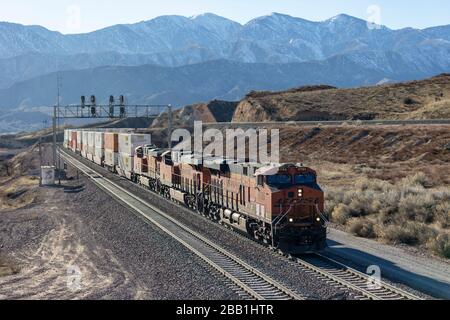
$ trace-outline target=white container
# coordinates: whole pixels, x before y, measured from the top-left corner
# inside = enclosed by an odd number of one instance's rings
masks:
[[[111,167],[111,168],[115,168],[119,163],[119,154],[109,150],[105,150],[105,156],[104,161],[105,165]]]
[[[66,147],[67,147],[69,139],[68,141],[68,130],[66,130],[68,129],[64,130],[64,137],[63,146]]]
[[[131,179],[132,174],[134,171],[134,157],[129,154],[121,153],[119,153],[119,161],[118,170],[119,174],[129,179]]]
[[[82,131],[82,142],[81,155],[85,158],[87,157],[88,145],[88,131]]]
[[[86,134],[88,135],[87,152],[87,158],[92,161],[94,160],[95,148],[95,136],[96,132],[92,131],[90,131]]]
[[[53,166],[42,166],[41,169],[41,174],[42,178],[41,182],[42,186],[50,186],[55,184],[55,167]]]
[[[104,132],[95,132],[94,137],[94,148],[97,149],[104,149]]]
[[[127,154],[131,156],[135,156],[135,149],[140,146],[147,145],[151,144],[151,135],[149,134],[122,133],[121,133],[119,136],[118,140],[119,146],[119,153]]]
[[[104,149],[101,149],[95,148],[95,153],[93,157],[93,162],[101,166],[103,165],[104,153]]]
[[[89,131],[88,134],[88,151],[91,151],[88,153],[94,153],[93,151],[95,147],[95,136],[96,132],[92,131]]]

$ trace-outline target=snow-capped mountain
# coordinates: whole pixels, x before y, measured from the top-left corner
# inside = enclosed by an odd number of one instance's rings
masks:
[[[361,78],[360,84],[369,84],[389,79],[394,81],[427,76],[450,71],[450,26],[435,27],[421,30],[409,28],[393,30],[383,26],[374,26],[361,19],[342,14],[324,21],[316,22],[276,13],[254,19],[243,25],[210,13],[191,17],[175,16],[163,16],[133,24],[113,26],[86,34],[66,35],[37,26],[26,26],[10,23],[0,23],[0,88],[7,88],[15,83],[57,71],[79,70],[104,66],[129,66],[156,65],[164,67],[178,67],[222,59],[248,63],[307,63],[316,67],[329,61],[350,61],[366,69],[374,70],[374,74],[380,74],[381,79]],[[349,79],[343,79],[342,86],[353,82]],[[329,75],[333,78],[339,75]]]

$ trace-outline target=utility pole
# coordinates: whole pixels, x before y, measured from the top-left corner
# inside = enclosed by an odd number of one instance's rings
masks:
[[[57,106],[54,106],[53,119],[52,118],[53,130],[53,164],[56,169],[57,164],[56,149],[56,124],[57,110]]]
[[[40,161],[39,174],[39,185],[41,188],[42,184],[42,152],[41,147],[42,139],[40,135],[39,138],[39,157]]]
[[[53,118],[53,163],[55,168],[58,173],[59,185],[61,185],[60,163],[59,152],[57,156],[57,130],[59,130],[59,120],[60,98],[60,93],[61,77],[59,73],[57,75],[57,103],[54,107]]]
[[[172,106],[170,105],[168,105],[168,140],[168,147],[171,153],[172,151],[172,143],[171,139],[172,131],[172,111]]]

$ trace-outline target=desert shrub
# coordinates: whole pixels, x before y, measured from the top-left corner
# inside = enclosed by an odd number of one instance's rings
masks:
[[[347,221],[350,217],[350,211],[347,205],[340,203],[337,207],[336,206],[332,212],[331,218],[332,216],[332,221],[341,224],[346,224]]]
[[[411,220],[426,223],[432,223],[434,219],[435,212],[434,208],[436,204],[433,198],[430,194],[422,194],[420,195],[409,195],[400,199],[398,206],[398,211],[400,215],[406,217],[407,220]]]
[[[389,225],[384,228],[383,237],[386,240],[391,243],[398,244],[416,245],[425,244],[432,238],[436,236],[436,232],[431,228],[419,223],[413,222],[407,222],[403,224],[395,224]]]
[[[425,245],[435,252],[445,252],[440,254],[445,256],[447,238],[440,237],[438,242],[438,235],[448,234],[447,230],[450,226],[450,190],[445,187],[438,189],[426,189],[429,182],[425,173],[418,173],[400,180],[395,184],[376,179],[359,179],[355,181],[354,186],[346,189],[342,188],[333,188],[325,191],[327,213],[332,215],[332,221],[339,224],[346,225],[349,231],[362,237],[380,237],[391,243],[399,243],[411,245]]]
[[[412,187],[420,186],[423,187],[430,183],[429,182],[427,176],[422,172],[420,172],[416,174],[415,175],[406,177],[401,181],[401,185],[407,187],[409,186]]]
[[[431,240],[427,246],[437,254],[445,258],[450,258],[450,235],[448,234],[442,234]]]
[[[349,230],[351,233],[360,237],[369,238],[375,238],[376,234],[374,228],[374,223],[367,219],[355,219],[350,223]]]
[[[413,99],[409,97],[408,97],[403,100],[403,101],[405,105],[412,105],[416,103],[417,102]]]
[[[401,243],[412,245],[414,245],[418,243],[418,239],[417,234],[412,231],[411,229],[396,225],[390,225],[385,228],[383,238],[387,240],[388,242],[396,244]]]
[[[436,207],[436,220],[439,224],[441,228],[449,228],[450,226],[450,202],[441,202],[443,203],[439,203]]]

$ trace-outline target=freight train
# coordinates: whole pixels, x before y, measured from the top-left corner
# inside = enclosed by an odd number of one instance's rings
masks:
[[[151,144],[151,136],[147,134],[137,133],[130,129],[102,130],[90,131],[78,129],[64,131],[64,146],[74,152],[97,164],[173,201],[183,205],[214,221],[246,234],[256,240],[290,254],[299,254],[319,251],[326,247],[327,219],[324,213],[324,193],[318,184],[316,171],[298,164],[281,164],[241,163],[224,159],[197,157],[192,154],[176,154],[167,149],[159,148]]]

